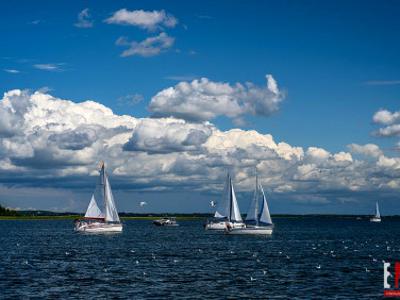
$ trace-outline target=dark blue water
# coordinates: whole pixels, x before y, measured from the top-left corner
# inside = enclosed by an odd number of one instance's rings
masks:
[[[74,233],[72,221],[0,221],[0,298],[9,299],[31,298],[118,299],[238,299],[305,298],[370,299],[381,298],[383,293],[383,260],[393,262],[400,259],[400,220],[384,220],[380,225],[363,221],[335,218],[316,218],[275,218],[275,233],[270,238],[250,236],[227,236],[223,234],[211,234],[203,230],[201,221],[180,221],[181,226],[175,228],[155,227],[148,221],[124,221],[124,233],[112,235],[86,235]]]

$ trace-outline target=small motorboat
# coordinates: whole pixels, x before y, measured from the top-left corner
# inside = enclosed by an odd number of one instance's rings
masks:
[[[169,217],[171,218],[164,218],[156,220],[153,221],[153,224],[157,226],[160,226],[175,227],[180,225],[176,222],[176,218]]]

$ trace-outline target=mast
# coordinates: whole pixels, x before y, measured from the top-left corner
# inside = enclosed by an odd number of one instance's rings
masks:
[[[259,220],[258,207],[258,178],[257,171],[255,168],[256,180],[255,197],[255,212],[256,222],[256,226],[260,225],[259,224]]]
[[[104,161],[100,161],[100,183],[102,186],[102,192],[104,204],[104,208],[105,216],[107,211],[107,206],[105,184],[105,165]]]
[[[230,176],[228,172],[229,184],[229,201],[230,205],[229,214],[229,219],[230,223],[232,219],[232,206],[233,202],[232,187],[232,181]]]

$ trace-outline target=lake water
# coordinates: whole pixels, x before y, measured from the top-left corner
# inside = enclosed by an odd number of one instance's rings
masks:
[[[382,224],[373,224],[365,220],[313,217],[309,218],[275,218],[275,232],[271,237],[241,236],[228,236],[222,233],[211,233],[203,230],[201,221],[180,221],[180,227],[155,227],[148,221],[124,221],[124,233],[111,235],[87,235],[74,233],[72,220],[29,221],[0,221],[0,299],[54,298],[96,299],[236,299],[240,298],[267,299],[277,298],[282,299],[294,298],[379,299],[383,294],[383,260],[393,262],[400,259],[400,219],[383,219]]]

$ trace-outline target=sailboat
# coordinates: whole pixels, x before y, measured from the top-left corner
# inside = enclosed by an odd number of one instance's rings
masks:
[[[209,220],[205,225],[205,230],[225,230],[227,224],[233,228],[244,228],[245,226],[242,219],[236,197],[234,188],[230,174],[228,172],[222,200],[217,203],[217,208],[213,220]]]
[[[75,220],[75,230],[79,232],[95,233],[118,232],[122,232],[122,224],[120,221],[114,200],[107,174],[105,170],[105,166],[104,162],[100,162],[100,175],[99,182],[92,196],[84,217],[80,219]],[[103,212],[97,204],[96,200],[96,196],[102,199],[104,204]]]
[[[380,214],[378,202],[376,202],[376,211],[375,216],[373,216],[370,220],[370,222],[381,222],[381,216]]]
[[[258,177],[256,174],[256,182],[254,196],[252,201],[249,207],[245,222],[246,225],[245,228],[231,228],[228,223],[226,230],[226,233],[231,234],[240,234],[263,235],[271,235],[273,231],[273,225],[264,191],[262,185],[258,181]],[[260,201],[261,197],[261,209],[259,209]]]

